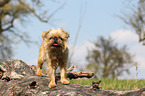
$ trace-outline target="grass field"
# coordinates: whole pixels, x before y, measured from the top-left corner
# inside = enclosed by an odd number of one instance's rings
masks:
[[[131,90],[145,87],[145,80],[136,80],[138,81],[134,80],[124,80],[110,79],[73,79],[69,81],[72,83],[84,85],[90,85],[91,87],[92,81],[96,81],[101,80],[101,82],[100,87],[104,89],[115,90]]]

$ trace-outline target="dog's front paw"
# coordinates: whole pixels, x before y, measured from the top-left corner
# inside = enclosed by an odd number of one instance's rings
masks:
[[[43,74],[42,73],[38,73],[35,75],[39,76],[43,76]]]
[[[61,79],[61,83],[66,85],[70,83],[67,79],[63,79],[62,81]]]
[[[54,83],[50,82],[48,87],[51,88],[58,86]]]

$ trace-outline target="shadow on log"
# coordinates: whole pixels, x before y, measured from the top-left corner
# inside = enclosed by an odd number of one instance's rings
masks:
[[[16,59],[12,59],[4,62],[2,62],[0,64],[0,70],[1,74],[0,85],[0,95],[3,96],[52,96],[50,95],[57,96],[62,96],[66,95],[67,96],[100,96],[145,96],[145,87],[140,89],[127,91],[120,91],[110,90],[100,89],[102,88],[97,89],[98,83],[99,85],[100,81],[92,83],[92,88],[91,86],[74,84],[64,85],[61,84],[59,80],[57,83],[57,87],[53,88],[48,88],[49,77],[41,77],[35,76],[34,72],[27,64],[20,60]],[[11,79],[9,80],[5,80],[2,78],[7,77]],[[13,73],[17,74],[16,75],[16,77],[15,77]],[[96,87],[96,89],[94,86],[93,88],[93,83]],[[20,72],[18,71],[19,69],[20,71]]]

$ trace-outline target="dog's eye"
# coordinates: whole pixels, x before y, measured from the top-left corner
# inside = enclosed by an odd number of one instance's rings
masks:
[[[60,36],[59,39],[63,40]]]
[[[52,38],[53,37],[48,38],[51,40]]]

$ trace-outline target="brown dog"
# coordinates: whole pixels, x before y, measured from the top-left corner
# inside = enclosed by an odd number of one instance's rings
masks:
[[[65,31],[63,29],[57,28],[59,29],[52,29],[48,31],[43,31],[42,33],[42,37],[43,41],[40,47],[38,60],[37,73],[38,76],[42,76],[42,66],[45,60],[47,63],[47,72],[49,76],[49,88],[55,87],[56,86],[55,79],[55,70],[56,70],[58,66],[60,66],[61,74],[61,80],[62,84],[69,84],[69,82],[66,78],[66,71],[65,67],[67,62],[68,56],[68,50],[67,45],[69,34]]]

